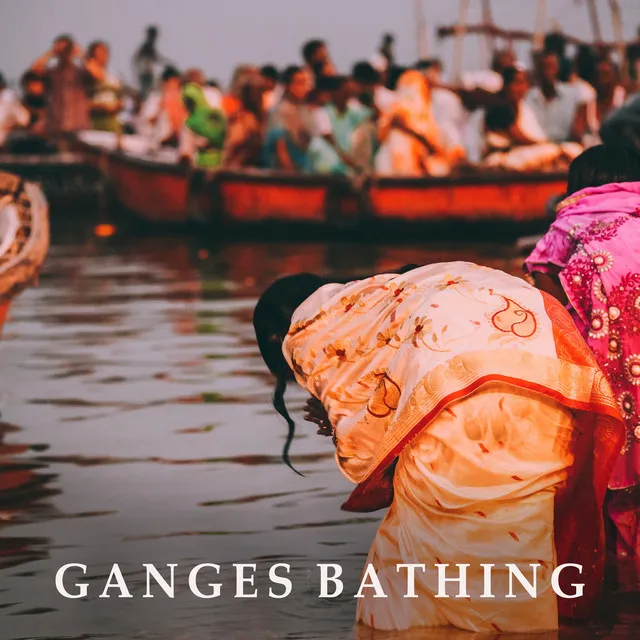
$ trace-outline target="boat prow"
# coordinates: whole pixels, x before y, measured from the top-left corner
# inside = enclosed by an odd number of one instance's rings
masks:
[[[43,193],[37,185],[23,182],[20,178],[12,174],[0,172],[0,331],[4,323],[12,300],[26,287],[34,282],[45,259],[49,246],[49,207]]]

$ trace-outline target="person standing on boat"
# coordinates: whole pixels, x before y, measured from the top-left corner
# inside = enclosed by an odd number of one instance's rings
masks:
[[[551,51],[544,51],[536,58],[537,65],[538,85],[530,89],[526,97],[526,101],[533,111],[548,140],[558,143],[579,139],[575,126],[580,100],[576,87],[559,81],[560,63],[557,54]]]
[[[307,75],[301,67],[291,66],[284,71],[283,77],[284,93],[283,97],[271,113],[268,120],[266,137],[263,151],[264,157],[264,163],[267,168],[276,169],[292,172],[301,172],[308,171],[309,167],[308,151],[314,130],[312,110],[306,102],[310,89]]]
[[[376,157],[375,164],[376,173],[383,175],[404,176],[447,175],[455,165],[466,157],[464,148],[449,144],[440,131],[433,114],[431,100],[431,90],[425,77],[420,71],[408,70],[400,77],[396,89],[398,100],[397,105],[381,118],[379,124],[379,137],[381,145]]]
[[[90,129],[88,92],[94,80],[82,62],[83,52],[79,45],[68,35],[63,35],[56,38],[52,48],[35,61],[30,70],[44,76],[48,89],[46,117],[46,129],[48,134],[54,136]]]
[[[594,79],[596,98],[584,105],[579,112],[576,124],[577,133],[583,141],[585,147],[594,146],[602,143],[600,136],[601,123],[614,111],[622,107],[626,100],[626,89],[618,82],[618,74],[615,64],[609,59],[605,57],[599,59],[596,64]]]
[[[145,40],[135,53],[132,60],[132,65],[139,84],[141,99],[145,100],[153,88],[157,77],[158,69],[161,64],[169,65],[171,63],[162,57],[157,50],[157,42],[159,34],[158,28],[154,26],[147,27]]]
[[[287,410],[284,397],[288,383],[296,382],[310,394],[306,419],[319,425],[319,434],[333,438],[336,462],[343,476],[357,486],[342,509],[362,513],[388,509],[371,546],[365,566],[374,568],[381,590],[364,589],[358,594],[357,622],[381,630],[452,626],[481,633],[540,632],[558,629],[559,615],[577,618],[591,616],[602,582],[605,557],[602,506],[608,477],[623,440],[623,425],[614,397],[603,373],[561,303],[518,278],[470,263],[456,262],[402,269],[343,284],[310,274],[291,275],[274,282],[260,297],[252,318],[260,353],[275,379],[273,406],[287,421],[289,432],[283,458],[289,463],[289,447],[295,435],[295,425]],[[564,563],[580,564],[584,591],[575,599],[558,599],[551,586],[553,569]],[[519,588],[510,597],[508,563],[514,563],[531,581],[533,563],[538,564],[534,598]],[[456,580],[466,568],[466,589],[452,583],[445,598],[435,565],[444,565],[448,578]],[[487,597],[486,563],[492,568],[492,597]],[[406,563],[417,569],[408,587]],[[416,630],[420,638],[432,637],[427,629]],[[563,579],[564,593],[576,593]]]
[[[95,41],[88,46],[85,67],[92,77],[94,82],[90,89],[90,113],[92,129],[120,133],[122,129],[119,116],[123,108],[123,87],[117,76],[109,71],[108,67],[110,55],[109,45],[102,41]]]
[[[570,168],[566,198],[558,205],[555,221],[525,262],[525,270],[532,275],[538,288],[552,295],[568,307],[577,327],[596,357],[614,392],[626,425],[626,439],[609,482],[608,513],[616,528],[611,544],[618,555],[640,558],[640,253],[637,248],[640,235],[640,152],[630,147],[608,147],[600,145],[587,150],[573,162]],[[636,576],[635,589],[640,588],[640,576]]]

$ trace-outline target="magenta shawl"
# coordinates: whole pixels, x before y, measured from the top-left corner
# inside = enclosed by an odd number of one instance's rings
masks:
[[[626,488],[640,482],[640,182],[611,184],[582,190],[560,203],[556,220],[524,263],[528,273],[539,272],[557,274],[569,300],[569,309],[580,331],[592,350],[612,386],[627,427],[627,440],[610,480],[610,489]]]

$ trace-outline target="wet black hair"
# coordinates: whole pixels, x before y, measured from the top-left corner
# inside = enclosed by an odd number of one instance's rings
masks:
[[[161,77],[162,83],[172,78],[181,78],[181,74],[179,70],[173,66],[169,65],[164,68]]]
[[[308,41],[302,46],[301,50],[301,54],[306,63],[310,63],[313,57],[317,51],[321,48],[326,45],[325,41],[318,39],[313,39]]]
[[[279,78],[279,73],[277,69],[274,65],[263,65],[260,70],[260,75],[264,78],[277,82]]]
[[[368,62],[364,61],[360,61],[353,65],[351,74],[353,79],[364,84],[370,84],[374,85],[379,83],[381,79],[380,73]]]
[[[640,182],[640,151],[630,145],[597,145],[586,150],[571,163],[569,171],[567,192],[565,196],[569,196],[585,188],[601,186],[607,184],[621,182]]]
[[[288,428],[287,436],[282,455],[284,462],[297,473],[290,460],[289,452],[295,433],[295,424],[288,412],[284,398],[288,382],[294,382],[295,377],[284,356],[282,349],[283,342],[290,328],[293,315],[298,307],[322,286],[332,283],[347,283],[353,279],[329,279],[312,273],[301,273],[280,278],[270,285],[259,298],[254,311],[253,324],[260,354],[276,381],[272,400],[274,408],[286,421]],[[419,265],[411,264],[396,270],[384,272],[400,275],[417,268]]]

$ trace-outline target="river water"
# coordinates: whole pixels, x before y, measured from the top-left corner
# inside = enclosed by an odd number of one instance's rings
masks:
[[[296,475],[279,461],[286,428],[270,407],[271,383],[253,341],[251,316],[257,293],[279,274],[304,270],[355,277],[404,264],[466,259],[520,273],[521,259],[512,246],[435,244],[389,245],[339,243],[217,243],[204,237],[134,236],[124,231],[107,240],[94,237],[92,214],[67,220],[54,214],[54,241],[38,287],[25,292],[12,307],[1,348],[0,495],[0,638],[124,638],[193,640],[203,638],[354,638],[372,640],[427,638],[469,638],[473,635],[446,629],[391,635],[354,628],[355,594],[365,556],[382,514],[348,514],[339,509],[351,488],[335,468],[332,444],[299,420],[304,396],[293,389],[288,398],[301,426],[293,447],[293,462],[305,477]],[[605,602],[601,621],[587,629],[563,629],[559,637],[640,637],[639,596],[620,587]],[[319,600],[318,562],[343,564],[345,591],[337,600]],[[204,570],[198,585],[205,592],[208,582],[223,583],[219,599],[198,599],[188,591],[188,572],[201,562],[221,565],[220,577]],[[277,562],[290,563],[293,594],[285,600],[269,599],[267,567]],[[175,600],[155,585],[152,598],[145,598],[145,563],[153,563],[168,577],[167,563],[175,563]],[[255,563],[258,599],[235,599],[234,562]],[[56,592],[54,580],[57,569],[68,562],[87,565],[86,577],[76,568],[64,580],[69,592],[79,593],[76,583],[87,583],[87,598],[65,599]],[[118,564],[133,598],[99,598],[114,562]]]

